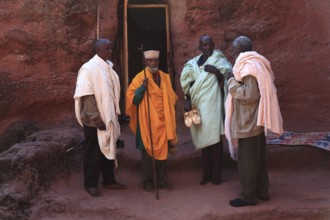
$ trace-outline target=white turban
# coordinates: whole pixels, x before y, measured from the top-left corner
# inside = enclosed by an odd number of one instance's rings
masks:
[[[144,52],[145,59],[158,59],[159,57],[160,51],[154,50],[149,50]]]

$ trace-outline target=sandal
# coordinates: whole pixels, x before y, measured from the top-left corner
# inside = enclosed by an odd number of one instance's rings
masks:
[[[192,122],[191,111],[187,111],[189,112],[184,112],[184,120],[185,124],[188,128],[192,126]]]
[[[196,125],[200,124],[201,122],[201,118],[199,110],[197,108],[193,108],[191,111],[192,117],[192,122]]]
[[[177,152],[177,148],[175,146],[171,146],[168,148],[168,152],[172,155],[175,155]]]

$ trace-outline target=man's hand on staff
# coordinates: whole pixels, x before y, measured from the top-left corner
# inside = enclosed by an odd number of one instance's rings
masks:
[[[146,90],[148,87],[148,78],[145,78],[143,81],[143,85],[145,88]]]

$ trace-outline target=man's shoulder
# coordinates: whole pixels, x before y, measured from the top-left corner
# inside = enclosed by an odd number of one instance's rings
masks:
[[[131,82],[130,83],[130,84],[141,83],[144,78],[145,78],[143,70],[140,72],[139,72],[133,77]]]
[[[170,74],[160,70],[159,72],[161,76],[162,76],[168,79],[169,81],[171,77]]]
[[[187,61],[189,62],[186,63],[196,62],[199,61],[197,60],[201,58],[200,57],[204,54],[198,54],[198,55],[194,57]]]
[[[159,73],[165,75],[165,76],[169,76],[169,74],[161,70],[159,70]]]
[[[144,79],[144,71],[143,70],[139,72],[133,77],[135,78],[139,78],[143,77]]]
[[[95,60],[92,58],[90,59],[83,64],[80,69],[89,68],[93,65],[95,65]]]
[[[191,66],[195,65],[196,63],[197,65],[198,59],[203,55],[201,54],[198,55],[192,58],[185,63],[184,67]]]
[[[213,51],[215,52],[213,52],[215,56],[219,57],[226,58],[224,54],[221,50],[217,49],[215,50]]]

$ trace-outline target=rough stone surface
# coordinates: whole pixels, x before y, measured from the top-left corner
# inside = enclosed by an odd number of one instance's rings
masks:
[[[286,130],[295,131],[324,131],[329,129],[330,118],[328,116],[330,87],[328,87],[330,67],[328,63],[330,20],[328,15],[330,11],[330,2],[320,0],[292,1],[237,0],[208,0],[202,1],[182,0],[178,1],[170,1],[170,22],[173,50],[176,90],[180,97],[178,113],[182,107],[182,93],[179,83],[179,75],[185,62],[199,53],[197,46],[199,37],[206,32],[214,38],[218,48],[222,49],[228,57],[233,62],[228,46],[235,37],[241,34],[247,35],[253,40],[255,49],[270,59],[275,74],[278,93]],[[77,72],[82,63],[92,56],[91,44],[96,37],[97,28],[96,24],[96,2],[98,2],[100,19],[99,35],[112,39],[114,46],[115,64],[118,60],[119,48],[118,30],[122,30],[118,24],[117,9],[120,1],[92,0],[77,1],[65,0],[46,1],[42,0],[29,1],[21,0],[2,0],[0,6],[0,50],[0,134],[15,121],[30,120],[42,128],[50,128],[75,124],[72,98],[74,91]],[[178,114],[181,122],[182,115]]]
[[[173,219],[330,219],[329,162],[329,153],[306,146],[269,146],[269,160],[272,201],[251,208],[233,209],[228,207],[228,200],[238,196],[239,188],[235,164],[227,155],[224,162],[224,183],[217,188],[212,186],[200,187],[200,153],[193,150],[188,130],[184,128],[181,111],[183,98],[179,82],[180,73],[185,62],[200,53],[197,48],[199,37],[205,33],[210,34],[214,39],[218,48],[222,49],[230,61],[234,62],[229,49],[230,42],[240,34],[248,35],[254,42],[255,49],[271,61],[276,80],[276,84],[283,117],[285,130],[301,132],[316,131],[329,131],[330,124],[329,109],[329,69],[328,58],[330,33],[330,2],[321,0],[290,1],[238,0],[188,0],[170,1],[170,14],[175,76],[175,86],[179,95],[178,116],[179,154],[170,158],[171,178],[175,190],[168,193],[161,191],[161,201],[154,201],[153,195],[143,192],[139,183],[139,154],[134,148],[134,138],[127,127],[122,128],[126,148],[118,154],[120,168],[116,176],[130,187],[124,192],[103,191],[100,199],[91,198],[83,191],[81,169],[81,149],[66,153],[67,149],[80,142],[82,138],[82,131],[77,126],[73,110],[73,96],[78,68],[92,56],[91,44],[96,37],[96,2],[99,3],[100,24],[99,31],[100,36],[109,37],[114,43],[114,63],[118,65],[119,43],[118,33],[121,28],[118,24],[117,8],[120,1],[94,0],[75,1],[69,0],[0,0],[0,7],[0,162],[0,219],[106,219],[110,216],[115,219],[162,219],[170,213]],[[154,212],[146,212],[146,207],[150,207]]]
[[[79,170],[81,166],[81,155],[76,151],[66,153],[66,149],[72,147],[82,139],[82,132],[76,128],[61,128],[59,129],[37,131],[29,136],[21,142],[14,145],[0,154],[0,219],[27,219],[29,215],[29,210],[33,205],[34,201],[45,189],[49,188],[52,182],[59,178],[64,178],[70,175],[72,170]]]
[[[1,51],[0,58],[0,134],[11,124],[20,120],[30,120],[44,128],[52,128],[76,123],[73,116],[73,96],[77,73],[82,63],[88,60],[92,53],[91,44],[96,36],[96,1],[89,0],[83,1],[59,0],[50,1],[38,0],[34,1],[16,0],[11,1],[3,0],[0,4],[0,23],[1,27],[0,40],[0,47]],[[117,21],[116,9],[118,1],[99,1],[101,18],[100,29],[100,35],[113,39],[116,37]]]
[[[0,219],[110,219],[238,219],[277,220],[308,219],[327,220],[330,216],[330,202],[329,179],[330,154],[322,150],[308,146],[280,146],[276,145],[268,146],[268,156],[271,201],[265,202],[259,201],[256,207],[233,208],[229,206],[228,201],[239,196],[240,189],[237,172],[236,163],[229,158],[228,150],[225,146],[225,157],[223,163],[222,185],[216,186],[209,184],[203,187],[198,184],[202,176],[200,152],[193,149],[188,130],[182,127],[183,132],[179,141],[177,154],[169,157],[169,182],[172,187],[171,191],[159,190],[159,200],[155,199],[155,194],[143,191],[140,173],[140,152],[134,146],[134,138],[127,125],[122,127],[122,138],[125,142],[125,148],[118,150],[118,156],[119,168],[115,170],[116,180],[127,185],[128,190],[109,190],[102,188],[101,179],[99,186],[102,196],[98,198],[92,198],[84,191],[83,184],[81,153],[81,147],[67,153],[66,150],[81,141],[82,130],[75,128],[64,128],[39,131],[32,134],[24,141],[13,146],[0,154]]]

